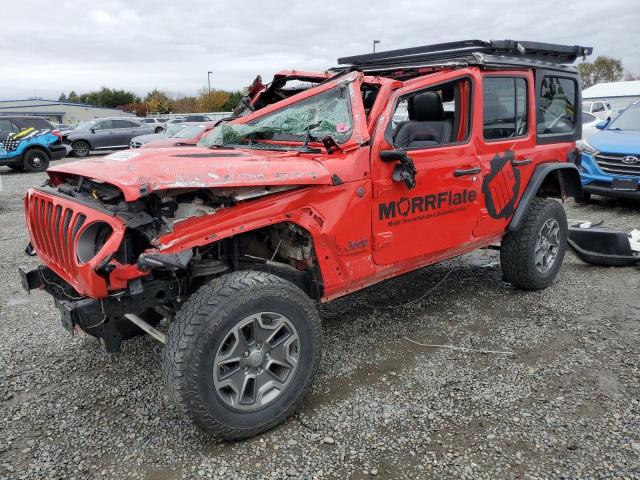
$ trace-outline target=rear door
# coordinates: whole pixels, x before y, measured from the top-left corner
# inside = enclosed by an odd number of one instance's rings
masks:
[[[483,172],[482,193],[485,206],[473,231],[475,237],[498,236],[502,235],[532,174],[535,164],[535,145],[536,141],[534,81],[532,73],[525,71],[505,72],[496,73],[485,72],[479,89],[482,94],[482,110],[476,113],[482,125],[478,150]]]
[[[113,120],[114,128],[113,141],[112,146],[119,148],[128,146],[131,139],[139,134],[137,133],[142,130],[138,124],[125,120],[117,119]]]

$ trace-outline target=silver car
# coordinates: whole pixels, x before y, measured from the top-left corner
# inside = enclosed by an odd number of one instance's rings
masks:
[[[167,119],[161,118],[144,118],[139,121],[150,126],[153,126],[155,133],[160,133],[166,129],[167,123]]]
[[[152,141],[171,137],[179,131],[183,129],[190,124],[187,123],[175,123],[167,126],[167,127],[163,132],[151,134],[141,135],[133,138],[128,146],[133,149],[139,148],[143,145]]]

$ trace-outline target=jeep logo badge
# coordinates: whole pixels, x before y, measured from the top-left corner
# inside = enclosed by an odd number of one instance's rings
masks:
[[[622,162],[626,164],[632,165],[637,163],[640,162],[640,158],[639,158],[635,156],[626,156],[622,158]]]

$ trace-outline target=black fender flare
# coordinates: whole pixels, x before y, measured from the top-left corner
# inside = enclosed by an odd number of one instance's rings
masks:
[[[562,163],[558,162],[554,163],[543,164],[536,167],[526,189],[521,198],[508,226],[507,231],[512,232],[518,230],[528,209],[529,205],[536,196],[540,196],[539,192],[545,181],[550,180],[559,187],[559,191],[554,192],[550,195],[546,192],[542,192],[543,196],[557,196],[564,198],[569,197],[580,198],[582,195],[582,189],[579,172],[577,166],[572,163]]]

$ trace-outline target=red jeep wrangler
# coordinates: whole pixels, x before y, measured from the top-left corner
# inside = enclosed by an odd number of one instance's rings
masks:
[[[427,265],[501,242],[501,262],[505,280],[522,289],[540,289],[549,286],[560,268],[565,251],[567,223],[562,204],[548,197],[581,196],[575,140],[581,136],[580,81],[573,60],[591,53],[591,48],[510,41],[464,41],[339,59],[341,67],[322,73],[301,75],[315,81],[288,96],[278,85],[261,89],[265,102],[272,93],[280,101],[218,126],[195,147],[128,151],[50,168],[48,185],[28,190],[24,203],[31,242],[27,251],[38,255],[46,265],[21,275],[26,289],[43,288],[53,296],[66,328],[99,337],[108,351],[118,351],[121,341],[145,331],[165,343],[163,368],[167,386],[180,409],[208,432],[230,440],[254,435],[282,422],[298,406],[311,385],[321,358],[321,329],[315,302],[325,302]],[[167,335],[155,327],[163,317],[170,321]]]

